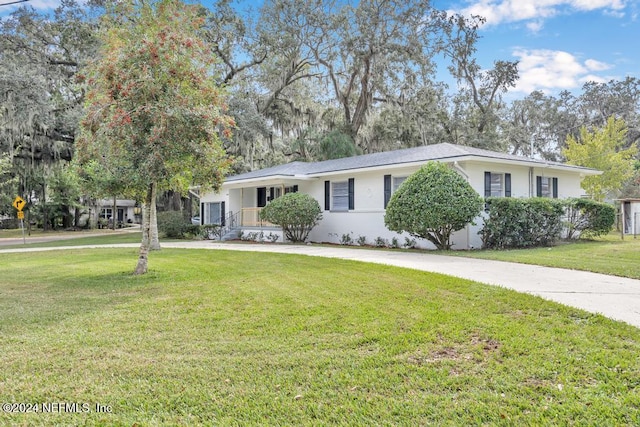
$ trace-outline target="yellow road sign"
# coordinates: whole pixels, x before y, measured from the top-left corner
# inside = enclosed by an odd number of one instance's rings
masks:
[[[17,214],[17,219],[22,219],[20,220],[24,219],[24,212],[22,211],[18,211]]]
[[[14,200],[13,203],[13,207],[19,211],[22,211],[24,207],[26,204],[25,200],[20,197],[21,196],[17,196]]]

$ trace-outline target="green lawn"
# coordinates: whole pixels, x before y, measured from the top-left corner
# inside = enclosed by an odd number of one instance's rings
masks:
[[[522,263],[589,271],[632,278],[640,279],[640,240],[627,236],[622,241],[619,234],[613,234],[590,241],[581,241],[570,243],[560,243],[554,247],[544,248],[506,250],[450,251],[443,254]]]
[[[32,233],[32,237],[40,238],[55,237],[56,240],[48,242],[41,242],[35,243],[27,240],[26,244],[22,242],[10,245],[1,244],[0,249],[29,248],[92,245],[99,245],[127,243],[141,243],[141,233],[136,231],[125,232],[117,231],[114,232],[106,230],[103,235],[94,235],[90,232],[58,232],[44,233],[40,232]],[[13,237],[23,238],[21,234],[19,236],[12,230],[0,230],[0,242],[2,242],[2,238]]]
[[[613,234],[593,240],[566,243],[562,242],[552,247],[506,250],[444,251],[427,251],[427,253],[487,259],[589,271],[632,278],[640,280],[640,238],[635,239],[631,236],[626,236],[624,240],[620,240],[620,234]],[[48,247],[133,243],[139,243],[141,239],[140,232],[114,233],[106,230],[105,235],[81,237],[86,232],[72,232],[44,233],[36,230],[34,237],[57,236],[66,238],[50,242],[36,243],[27,243],[26,247]],[[20,230],[0,230],[0,243],[3,237],[22,237],[16,233]],[[11,245],[0,245],[0,250],[25,247],[22,243]],[[372,249],[353,246],[352,249]],[[163,238],[164,242],[171,241]]]
[[[0,265],[0,394],[5,402],[40,403],[62,402],[88,404],[92,412],[77,414],[52,413],[0,414],[0,424],[9,425],[423,425],[640,425],[640,329],[528,295],[435,274],[356,262],[289,255],[200,250],[166,250],[150,255],[150,273],[140,278],[129,275],[136,263],[136,249],[98,249],[22,254],[2,254]],[[111,406],[111,413],[96,413],[95,404]]]

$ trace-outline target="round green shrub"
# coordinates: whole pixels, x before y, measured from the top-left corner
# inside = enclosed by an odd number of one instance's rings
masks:
[[[387,207],[384,219],[386,225],[389,230],[399,232],[407,232],[415,237],[427,239],[439,249],[451,249],[450,237],[452,233],[463,228],[479,215],[483,204],[483,200],[464,178],[444,163],[436,162],[429,162],[419,170],[407,178],[392,196]]]
[[[307,194],[299,193],[289,193],[272,201],[262,209],[260,214],[261,219],[272,223],[282,227],[286,239],[293,242],[305,242],[310,232],[320,220],[322,218],[320,206],[316,199]]]

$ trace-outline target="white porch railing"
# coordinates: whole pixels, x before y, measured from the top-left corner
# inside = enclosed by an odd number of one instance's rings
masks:
[[[278,227],[277,225],[260,219],[260,212],[262,208],[255,207],[257,208],[242,208],[241,223],[242,226],[251,227]]]

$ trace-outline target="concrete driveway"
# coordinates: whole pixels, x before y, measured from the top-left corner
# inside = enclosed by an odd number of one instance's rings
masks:
[[[424,271],[440,273],[536,295],[550,300],[596,313],[640,327],[640,280],[631,279],[573,270],[468,258],[436,255],[427,253],[358,249],[337,246],[333,247],[310,245],[285,245],[233,243],[222,243],[207,241],[162,243],[164,248],[174,248],[271,252],[344,259],[396,266]],[[0,251],[5,252],[57,250],[62,248],[25,248]],[[112,245],[119,247],[138,247],[137,243],[125,245]],[[106,246],[82,246],[73,248],[93,248]]]

